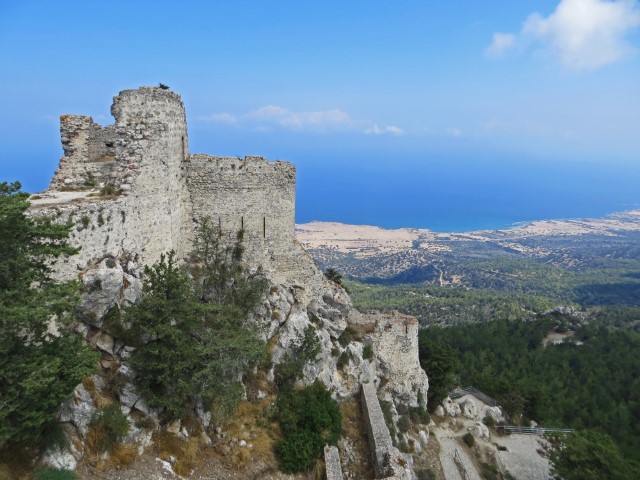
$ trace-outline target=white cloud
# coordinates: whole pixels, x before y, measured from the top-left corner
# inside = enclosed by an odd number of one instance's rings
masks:
[[[380,127],[376,124],[366,128],[367,122],[353,120],[347,113],[339,109],[312,111],[295,112],[276,105],[267,105],[237,116],[227,112],[196,117],[199,121],[221,123],[253,129],[257,131],[269,131],[275,128],[283,128],[295,131],[325,132],[330,131],[358,131],[370,135],[401,135],[405,133],[403,129],[394,125]]]
[[[237,118],[231,114],[225,112],[222,113],[216,113],[204,116],[198,117],[199,120],[219,123],[223,123],[232,124],[237,123]]]
[[[452,127],[447,129],[447,134],[453,137],[458,137],[462,136],[462,131],[458,128],[456,127]]]
[[[273,105],[268,105],[250,112],[245,115],[246,119],[260,122],[273,123],[280,126],[294,130],[324,130],[347,127],[351,125],[351,120],[348,114],[342,110],[336,109],[322,111],[294,112],[279,106]]]
[[[389,125],[382,128],[375,124],[370,127],[364,130],[363,133],[370,135],[382,135],[386,134],[395,135],[400,135],[404,134],[404,130],[398,127],[393,125]]]
[[[198,117],[198,120],[209,122],[232,124],[247,126],[262,131],[267,131],[273,126],[302,131],[324,131],[351,128],[352,122],[348,114],[342,110],[336,109],[321,111],[294,112],[282,107],[274,105],[267,105],[240,115],[233,115],[226,112],[207,115]]]
[[[566,67],[575,70],[585,70],[596,69],[623,59],[635,50],[625,39],[625,35],[640,26],[640,11],[635,0],[561,0],[554,12],[547,17],[534,13],[527,18],[519,35],[509,40],[508,34],[494,34],[493,43],[485,50],[489,56],[499,56],[518,42],[525,44],[531,42],[538,44]]]
[[[493,33],[493,39],[492,43],[485,51],[486,55],[490,57],[495,58],[503,56],[507,51],[511,50],[514,46],[516,38],[514,34],[497,33]]]

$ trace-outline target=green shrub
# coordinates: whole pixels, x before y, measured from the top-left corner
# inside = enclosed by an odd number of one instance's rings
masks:
[[[276,403],[277,415],[284,439],[278,444],[276,450],[281,470],[286,473],[294,473],[311,469],[322,455],[325,444],[335,445],[342,434],[342,418],[339,406],[323,384],[316,382],[315,384],[297,391],[286,389],[280,392]]]
[[[397,433],[393,420],[392,405],[390,401],[379,400],[380,406],[383,413],[384,419],[385,417],[385,422],[390,432],[392,438],[396,437]]]
[[[467,446],[471,448],[472,447],[475,445],[475,439],[471,433],[466,433],[462,438],[464,442]]]
[[[97,185],[97,181],[91,172],[87,172],[87,177],[84,182],[84,186],[87,187],[93,187]]]
[[[495,427],[496,423],[494,418],[488,415],[484,417],[482,421],[487,427],[491,428]]]
[[[343,348],[344,348],[350,343],[354,340],[354,335],[355,333],[351,327],[347,327],[342,333],[338,339],[338,341]]]
[[[426,469],[419,469],[415,471],[418,480],[436,480],[436,476],[434,471],[432,469],[428,468]]]
[[[303,333],[299,334],[293,342],[291,354],[285,354],[283,361],[275,367],[275,371],[276,383],[281,387],[292,385],[298,380],[302,378],[304,366],[308,363],[314,362],[321,350],[320,341],[316,333],[316,328],[312,325],[308,325]]]
[[[116,404],[110,404],[97,411],[92,420],[90,425],[93,430],[92,439],[93,447],[100,451],[110,451],[126,436],[129,431],[130,427],[127,417],[121,412],[120,407]]]
[[[430,416],[426,408],[422,407],[409,407],[409,414],[412,422],[416,424],[421,424],[428,425],[430,422]]]
[[[121,190],[117,188],[114,184],[111,183],[107,183],[101,188],[100,193],[101,196],[113,196],[120,195],[121,191]]]
[[[398,423],[398,430],[403,433],[405,433],[409,431],[411,427],[411,422],[408,416],[407,415],[404,415],[400,416],[397,423]]]
[[[348,352],[344,351],[340,356],[337,362],[336,366],[338,370],[341,370],[349,363],[350,359]]]
[[[409,447],[405,441],[404,440],[400,440],[397,445],[397,448],[403,453],[410,453],[410,451]]]
[[[364,346],[362,355],[363,359],[367,360],[371,360],[373,357],[373,350],[371,345],[368,344]]]
[[[50,468],[39,468],[34,472],[32,476],[32,480],[75,480],[78,478],[74,472],[70,470],[61,470]]]
[[[138,419],[135,423],[136,428],[147,430],[152,430],[156,427],[156,422],[151,418],[147,417],[143,417],[143,418]]]
[[[90,222],[90,217],[86,215],[83,215],[81,218],[81,222],[84,228],[86,228],[89,226]]]
[[[497,480],[501,477],[499,477],[497,468],[493,465],[486,463],[481,463],[481,473],[482,477],[486,480]]]

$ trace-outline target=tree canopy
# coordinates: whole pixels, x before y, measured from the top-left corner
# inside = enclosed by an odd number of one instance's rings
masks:
[[[553,475],[564,480],[632,480],[640,478],[640,464],[628,460],[623,457],[618,447],[609,436],[594,430],[580,430],[570,434],[549,437],[549,458],[552,468]]]
[[[37,444],[54,423],[59,406],[83,377],[93,372],[97,363],[97,354],[82,346],[81,338],[60,328],[69,318],[75,304],[78,285],[74,283],[56,283],[49,277],[50,269],[47,262],[53,257],[77,252],[66,243],[70,226],[55,224],[48,218],[34,219],[25,214],[29,207],[28,194],[20,191],[21,185],[17,182],[10,184],[3,181],[0,185],[0,425],[0,446],[8,443],[30,445]]]
[[[249,369],[264,360],[266,353],[265,343],[260,339],[255,327],[249,324],[248,313],[255,308],[263,293],[265,282],[260,278],[250,276],[242,264],[242,234],[232,244],[226,244],[219,230],[211,227],[206,221],[199,229],[194,247],[191,273],[179,266],[174,251],[163,257],[153,267],[145,269],[146,280],[143,295],[140,301],[125,310],[125,319],[132,326],[129,335],[138,346],[131,359],[136,375],[137,387],[150,406],[163,409],[169,418],[180,418],[199,402],[222,418],[232,413],[242,393],[239,381]]]

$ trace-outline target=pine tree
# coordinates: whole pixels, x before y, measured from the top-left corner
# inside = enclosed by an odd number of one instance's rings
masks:
[[[20,184],[1,182],[0,187],[0,446],[10,444],[35,445],[55,422],[56,414],[62,402],[83,377],[93,372],[97,363],[97,355],[82,346],[80,338],[62,328],[58,334],[52,333],[56,324],[65,323],[76,302],[77,284],[71,282],[58,284],[49,277],[48,259],[65,254],[72,254],[77,251],[66,243],[70,227],[53,223],[48,219],[32,219],[24,214],[29,207],[28,194],[20,192]]]

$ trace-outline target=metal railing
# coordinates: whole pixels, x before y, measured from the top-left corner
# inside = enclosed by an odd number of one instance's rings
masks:
[[[466,386],[468,387],[458,388],[449,393],[449,397],[452,399],[456,399],[461,397],[467,394],[470,394],[474,396],[485,403],[485,404],[493,407],[498,405],[497,401],[491,397],[490,397],[479,390],[472,386]]]
[[[536,435],[542,435],[546,433],[572,433],[576,430],[565,428],[556,428],[534,427],[511,426],[507,425],[500,425],[495,427],[497,431],[502,431],[506,433],[516,433]]]

